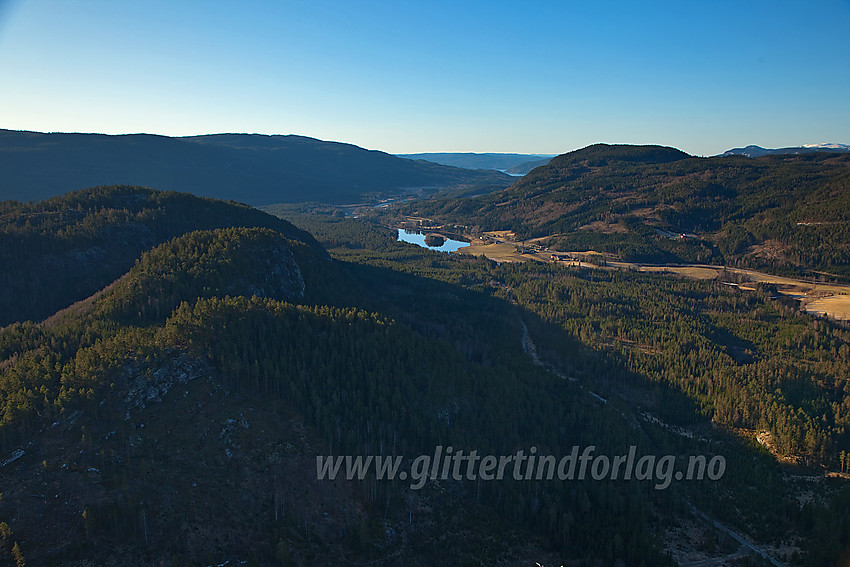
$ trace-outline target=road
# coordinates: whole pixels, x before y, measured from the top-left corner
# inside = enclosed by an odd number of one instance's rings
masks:
[[[786,566],[770,556],[765,551],[746,540],[744,537],[731,530],[716,520],[712,519],[692,505],[690,505],[691,510],[698,516],[713,526],[720,531],[726,534],[751,552],[760,556],[776,567],[784,567]],[[688,566],[691,567],[696,567],[703,562],[697,562]],[[728,558],[724,557],[713,561],[724,560]],[[712,565],[711,562],[705,565]]]

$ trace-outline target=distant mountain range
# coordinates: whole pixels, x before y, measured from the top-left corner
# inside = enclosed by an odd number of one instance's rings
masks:
[[[439,188],[473,186],[504,188],[513,181],[507,174],[490,171],[472,171],[428,162],[403,159],[383,152],[367,150],[353,145],[291,135],[221,134],[186,137],[171,137],[144,134],[120,135],[52,133],[0,130],[0,199],[34,201],[93,186],[123,184],[186,192],[201,196],[235,200],[255,205],[289,202],[317,201],[333,203],[356,202],[369,195],[415,191],[422,195]]]
[[[398,154],[398,157],[417,160],[422,160],[450,166],[472,169],[491,169],[505,172],[516,175],[520,174],[524,175],[536,167],[547,164],[554,155],[538,154],[492,153],[450,153],[432,153]]]
[[[850,152],[850,145],[834,143],[824,143],[820,144],[808,144],[801,146],[776,149],[767,149],[754,145],[749,145],[743,148],[737,148],[731,149],[721,154],[721,156],[740,155],[751,157],[758,157],[764,155],[787,154],[797,154],[817,152],[826,152],[839,153]]]

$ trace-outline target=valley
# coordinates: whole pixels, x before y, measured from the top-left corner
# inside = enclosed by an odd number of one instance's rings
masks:
[[[552,343],[554,328],[541,329],[533,314],[546,314],[546,320],[559,321],[581,344],[592,345],[609,361],[626,355],[629,360],[643,358],[650,368],[663,360],[668,372],[677,364],[668,365],[675,356],[694,357],[694,348],[721,349],[733,364],[718,369],[711,356],[685,365],[682,385],[690,381],[688,373],[704,384],[712,373],[719,379],[764,368],[761,352],[778,356],[777,347],[795,359],[799,354],[779,346],[796,333],[771,327],[774,313],[782,313],[781,320],[795,312],[757,288],[744,294],[713,279],[679,278],[650,271],[644,273],[588,263],[581,267],[546,260],[492,263],[479,277],[461,276],[451,267],[466,264],[472,270],[483,270],[480,261],[467,254],[445,254],[391,246],[396,231],[359,220],[333,220],[325,216],[288,216],[317,234],[327,243],[342,242],[334,233],[362,226],[377,238],[368,248],[382,253],[370,252],[351,245],[331,245],[331,253],[337,258],[385,264],[389,259],[399,269],[438,279],[464,278],[467,284],[493,290],[523,307],[525,311],[522,342],[532,358],[561,377],[576,381],[599,413],[627,406],[647,408],[634,421],[644,427],[657,427],[674,436],[715,444],[719,437],[750,439],[741,431],[741,415],[750,410],[740,407],[728,414],[717,405],[721,398],[712,396],[714,406],[712,423],[693,421],[676,412],[683,400],[658,404],[643,388],[624,380],[625,367],[606,376],[598,370],[581,372],[576,353],[568,343]],[[788,466],[780,473],[795,501],[815,488],[815,493],[836,489],[832,482],[842,465],[813,466],[809,460],[775,436],[770,450]],[[782,560],[802,551],[794,545],[777,544],[771,553]],[[764,395],[739,393],[727,401],[745,406]],[[709,306],[715,299],[737,305],[724,315]],[[702,318],[721,328],[699,330],[708,342],[689,334],[706,323],[697,322]],[[738,518],[736,532],[752,534],[760,531],[756,524],[741,523]],[[427,231],[440,229],[423,217],[411,219]],[[692,550],[678,558],[706,557],[705,550],[684,546]],[[792,480],[802,474],[819,479],[815,485]],[[490,233],[492,238],[514,242],[506,232]],[[723,507],[713,503],[711,509],[723,518]],[[712,529],[702,532],[699,538],[713,539]],[[679,336],[674,339],[669,334],[673,320]],[[459,226],[450,226],[445,235],[458,233]],[[667,338],[659,341],[650,338],[656,331]],[[687,345],[680,351],[672,345],[682,340]],[[641,374],[646,372],[631,364],[625,365]],[[759,346],[749,341],[760,334]],[[694,317],[691,323],[682,324],[682,318]],[[751,447],[760,446],[754,433]],[[567,309],[560,298],[568,299],[571,306]],[[831,388],[832,378],[827,378],[824,386]],[[840,382],[843,370],[833,374]],[[642,330],[630,331],[636,323]],[[421,257],[416,266],[411,259]],[[712,268],[692,268],[714,272]],[[597,396],[607,402],[592,401]]]
[[[0,567],[850,567],[850,79],[846,57],[850,6],[846,1],[714,4],[614,2],[160,2],[0,0],[0,398]]]
[[[701,161],[665,147],[596,147],[561,156],[504,189],[447,188],[429,195],[375,196],[342,204],[303,202],[253,208],[236,202],[132,186],[101,186],[31,203],[5,201],[0,209],[0,253],[5,266],[0,335],[0,546],[10,558],[15,548],[33,564],[82,565],[81,561],[124,564],[313,563],[327,559],[359,565],[433,565],[439,556],[449,563],[501,564],[714,564],[756,561],[754,552],[786,565],[814,566],[838,562],[848,548],[850,492],[850,337],[839,308],[847,296],[842,243],[845,160],[831,156],[764,158],[759,164]],[[317,455],[378,455],[400,457],[405,466],[447,444],[466,454],[512,455],[521,450],[566,456],[574,446],[593,447],[598,455],[640,454],[686,464],[691,456],[724,460],[722,477],[671,481],[663,490],[637,479],[467,481],[449,477],[430,480],[421,490],[376,476],[327,484],[314,478]],[[669,196],[658,182],[682,170],[731,175],[720,187],[681,185]],[[801,168],[797,201],[762,183]],[[804,242],[818,262],[788,254]],[[588,179],[631,180],[591,190]],[[754,202],[765,212],[736,217]],[[449,243],[455,252],[428,250]]]
[[[573,268],[584,268],[608,270],[621,270],[672,275],[703,280],[724,280],[724,284],[745,291],[755,291],[758,284],[774,286],[776,293],[799,302],[805,311],[814,315],[822,315],[838,321],[850,321],[850,284],[826,283],[796,279],[747,269],[718,265],[696,264],[645,264],[622,261],[613,254],[605,254],[591,250],[577,251],[550,250],[539,245],[543,237],[522,241],[512,231],[484,231],[478,235],[456,233],[444,230],[442,226],[429,219],[409,218],[398,230],[406,231],[414,229],[442,235],[449,239],[453,236],[463,238],[468,244],[447,251],[457,253],[483,256],[498,263],[535,261],[560,264]],[[415,242],[406,237],[406,242]],[[449,227],[453,231],[459,227]]]

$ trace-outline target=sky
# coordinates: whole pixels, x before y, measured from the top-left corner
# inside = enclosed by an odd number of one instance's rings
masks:
[[[597,142],[669,145],[696,155],[714,155],[731,148],[754,144],[770,148],[825,142],[850,143],[850,0],[639,1],[499,1],[151,0],[0,0],[0,128],[49,132],[150,133],[174,136],[227,132],[302,135],[396,153],[451,151],[559,154]]]

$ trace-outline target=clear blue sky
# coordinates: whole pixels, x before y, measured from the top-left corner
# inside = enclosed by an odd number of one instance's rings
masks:
[[[294,133],[397,153],[433,151],[560,153],[595,143],[659,143],[704,156],[746,144],[776,147],[823,142],[850,143],[850,0],[613,2],[388,1],[48,0],[0,0],[0,129],[182,135],[223,132]]]

